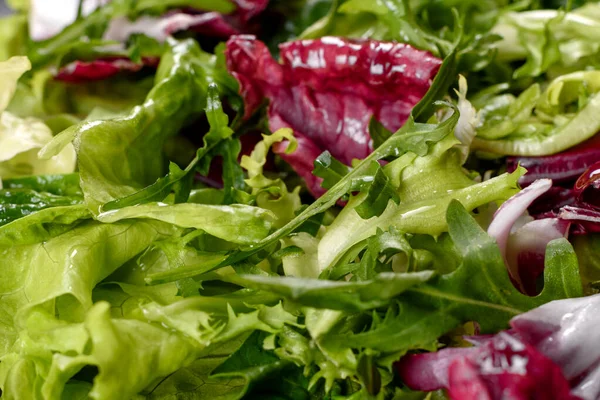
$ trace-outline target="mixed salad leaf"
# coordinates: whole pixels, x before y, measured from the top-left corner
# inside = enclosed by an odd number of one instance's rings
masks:
[[[11,0],[12,15],[0,18],[0,396],[6,400],[340,399],[407,400],[600,399],[599,354],[596,347],[600,273],[600,46],[600,4],[591,1],[253,0]]]

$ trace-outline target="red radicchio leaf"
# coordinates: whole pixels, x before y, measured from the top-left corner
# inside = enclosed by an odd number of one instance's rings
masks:
[[[56,75],[54,79],[74,83],[93,80],[101,80],[106,79],[124,71],[129,72],[136,72],[145,66],[156,67],[158,63],[158,59],[154,58],[144,58],[141,63],[136,63],[126,58],[105,58],[88,62],[80,61],[75,61],[61,68]]]
[[[551,179],[556,183],[573,181],[589,167],[600,160],[600,135],[597,135],[584,142],[566,151],[554,155],[542,157],[507,157],[507,167],[509,172],[513,172],[519,165],[527,169],[527,173],[518,181],[522,186],[526,186],[538,179],[547,178]]]
[[[268,0],[236,0],[237,9],[232,15],[224,15],[217,12],[203,12],[191,9],[181,11],[171,12],[160,17],[143,16],[132,22],[124,16],[113,19],[104,35],[104,39],[125,42],[131,34],[142,33],[157,40],[162,42],[171,34],[182,31],[190,30],[207,37],[226,39],[233,35],[248,32],[253,30],[249,23],[251,19],[264,11],[268,4]]]
[[[576,229],[573,234],[581,234],[596,233],[600,232],[600,211],[595,210],[587,207],[569,206],[564,206],[557,215],[560,219],[576,223]]]
[[[326,191],[316,184],[317,180],[311,177],[315,155],[327,150],[337,159],[349,165],[353,159],[366,157],[373,149],[367,126],[373,116],[389,130],[395,131],[403,125],[412,109],[427,91],[442,62],[427,52],[415,49],[405,44],[367,40],[353,40],[334,37],[325,37],[318,40],[302,40],[280,44],[281,64],[275,61],[264,44],[251,36],[234,36],[227,43],[226,55],[228,69],[240,84],[240,92],[245,102],[245,118],[249,118],[267,97],[270,101],[268,112],[270,131],[285,127],[292,128],[300,144],[294,155],[283,154],[280,145],[274,150],[295,169],[297,173],[306,180],[310,191],[317,197]]]
[[[104,40],[121,42],[125,43],[132,34],[141,33],[153,38],[161,42],[174,33],[187,30],[191,30],[203,36],[221,39],[226,39],[233,35],[253,30],[248,22],[265,10],[269,0],[234,0],[237,8],[233,14],[225,15],[215,12],[204,12],[193,10],[171,12],[159,17],[143,16],[134,21],[124,17],[113,18],[103,36]],[[154,67],[159,63],[157,58],[146,58],[140,63],[136,63],[124,57],[108,57],[88,62],[82,61],[75,61],[61,68],[54,79],[63,81],[76,82],[107,79],[122,71],[137,72],[144,66],[150,66]],[[36,17],[32,15],[32,24],[36,24],[36,34],[38,39],[45,38],[52,36],[61,30],[55,31],[56,24],[68,25],[76,17],[68,15],[69,11],[67,7],[47,21],[40,16]],[[84,3],[86,14],[91,12],[96,8],[111,1],[109,0],[89,0]],[[54,24],[52,18],[58,18]]]
[[[597,344],[600,339],[600,294],[579,298],[560,300],[551,302],[512,319],[511,326],[525,341],[535,347],[561,367],[565,377],[570,380],[573,388],[572,393],[586,400],[597,400],[600,396],[600,348]]]
[[[251,31],[249,21],[264,11],[268,4],[268,0],[233,0],[237,8],[231,15],[225,15],[215,12],[204,12],[192,9],[181,12],[171,13],[159,18],[143,17],[133,22],[124,17],[114,19],[110,24],[104,39],[123,41],[130,35],[123,37],[124,31],[146,34],[159,40],[163,40],[170,34],[178,31],[190,29],[207,36],[219,38],[227,38],[234,34]],[[30,35],[33,40],[40,40],[47,39],[59,33],[64,28],[76,20],[79,3],[77,0],[32,0],[29,24],[30,28]],[[84,16],[89,14],[97,8],[111,2],[111,0],[84,0],[82,11]]]
[[[523,342],[519,336],[501,332],[491,338],[480,342],[477,347],[467,348],[450,348],[431,353],[405,356],[396,366],[401,378],[411,389],[429,391],[446,388],[451,399],[456,400],[549,400],[553,399],[574,400],[579,399],[570,393],[569,383],[563,376],[559,367],[532,346]]]
[[[265,10],[270,0],[233,0],[237,7],[236,13],[242,21],[246,22],[255,17],[261,13]]]
[[[554,186],[534,201],[528,209],[528,211],[534,218],[538,219],[552,217],[556,217],[559,210],[566,205],[572,205],[576,203],[574,192],[573,188],[558,186]]]
[[[579,177],[574,186],[574,194],[579,203],[587,204],[593,208],[600,209],[600,162],[597,162],[592,165]]]
[[[543,272],[546,246],[551,240],[567,236],[570,222],[555,218],[551,218],[529,221],[524,214],[529,206],[538,198],[549,190],[552,186],[552,181],[548,179],[542,179],[536,181],[505,202],[496,213],[493,220],[488,229],[488,234],[495,238],[506,263],[511,278],[517,287],[526,294],[533,295],[537,294],[537,279]]]
[[[191,30],[204,35],[219,38],[227,38],[232,35],[239,33],[239,31],[226,22],[221,14],[215,12],[211,12],[196,14],[179,12],[175,13],[170,13],[160,17],[143,16],[134,21],[131,21],[125,17],[114,18],[111,22],[103,37],[106,40],[124,42],[133,34],[144,34],[155,39],[160,42],[165,41],[167,37],[174,33],[182,31]]]

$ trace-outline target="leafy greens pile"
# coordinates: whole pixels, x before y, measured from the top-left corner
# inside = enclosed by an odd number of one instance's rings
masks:
[[[599,399],[600,360],[593,326],[598,306],[600,208],[598,175],[600,115],[600,5],[593,2],[404,0],[120,0],[55,2],[11,0],[14,13],[0,22],[0,399],[295,399]]]

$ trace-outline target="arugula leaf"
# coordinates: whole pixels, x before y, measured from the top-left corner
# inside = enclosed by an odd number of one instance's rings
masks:
[[[388,130],[378,121],[374,118],[371,118],[369,125],[369,133],[373,142],[373,148],[377,148],[387,140],[393,133]]]
[[[507,328],[510,318],[552,300],[581,295],[581,287],[576,260],[572,247],[566,240],[557,240],[550,243],[546,256],[545,287],[541,294],[536,297],[530,297],[522,294],[512,285],[497,245],[479,226],[459,202],[453,200],[448,209],[450,235],[463,256],[461,266],[452,273],[436,277],[422,285],[410,289],[399,297],[399,310],[389,309],[384,319],[375,321],[372,328],[366,332],[341,336],[336,339],[346,342],[348,346],[369,348],[385,352],[405,352],[412,349],[427,348],[441,336],[464,322],[473,321],[478,323],[483,334]]]
[[[435,238],[447,230],[445,216],[447,207],[453,199],[459,200],[470,210],[494,201],[506,200],[517,191],[517,181],[524,172],[522,168],[511,174],[505,174],[481,183],[473,183],[460,169],[460,154],[457,148],[449,147],[455,139],[440,142],[431,154],[425,157],[418,157],[403,169],[400,181],[399,196],[402,200],[398,206],[391,203],[380,216],[365,220],[361,218],[354,208],[364,197],[364,192],[353,198],[328,228],[319,245],[319,266],[324,270],[334,266],[341,257],[358,243],[376,233],[378,229],[386,230],[391,226],[405,233],[433,235]],[[389,166],[393,170],[393,161]]]
[[[429,271],[399,274],[393,273],[380,273],[372,279],[358,282],[330,281],[326,280],[288,277],[272,277],[248,275],[225,277],[229,281],[250,288],[275,293],[289,300],[304,306],[349,311],[349,312],[362,311],[380,307],[389,303],[391,299],[413,286],[428,280],[433,276],[433,272]]]
[[[367,219],[372,217],[381,215],[387,206],[389,200],[393,200],[397,205],[400,200],[393,185],[388,177],[380,166],[378,162],[372,161],[367,173],[359,178],[352,181],[348,189],[348,194],[354,192],[361,191],[365,191],[367,194],[360,204],[356,206],[356,211],[362,218]],[[322,187],[329,188],[341,180],[347,175],[351,168],[334,159],[330,153],[326,151],[319,156],[315,161],[315,167],[313,174],[323,179]]]
[[[317,157],[314,163],[313,175],[317,176],[323,179],[321,186],[326,189],[330,189],[347,175],[351,170],[352,168],[340,162],[332,156],[329,151],[325,151]],[[359,190],[360,186],[355,184],[350,190],[351,191]]]
[[[97,8],[94,12],[84,18],[79,19],[67,27],[59,34],[49,39],[32,44],[30,47],[27,55],[35,68],[46,65],[79,44],[82,38],[96,39],[100,39],[106,29],[111,18],[117,15],[118,11],[123,11],[123,2],[112,2],[105,6]]]
[[[396,204],[399,204],[400,198],[390,180],[378,163],[374,162],[373,165],[377,172],[373,175],[372,181],[366,191],[366,195],[359,204],[356,205],[354,209],[361,218],[365,219],[369,219],[373,217],[380,216],[388,206],[388,202],[392,201]]]
[[[434,143],[447,136],[450,130],[456,123],[458,116],[455,112],[450,118],[438,125],[417,124],[410,120],[393,136],[383,145],[362,161],[349,173],[329,190],[325,195],[318,199],[287,224],[262,240],[251,249],[232,253],[220,266],[232,265],[245,259],[293,232],[308,219],[325,211],[334,205],[336,201],[349,191],[354,182],[365,179],[365,175],[369,174],[373,166],[372,162],[391,156],[397,157],[407,152],[425,155],[428,151],[430,143]]]
[[[266,398],[277,398],[275,394],[280,394],[283,398],[304,399],[310,399],[315,398],[307,391],[308,381],[303,377],[301,369],[286,361],[280,360],[273,351],[268,351],[263,348],[263,343],[267,338],[266,333],[254,332],[246,340],[240,348],[215,369],[211,372],[209,382],[224,382],[232,380],[240,385],[236,393],[231,393],[229,399],[241,399],[247,396]],[[274,379],[275,375],[279,377]]]

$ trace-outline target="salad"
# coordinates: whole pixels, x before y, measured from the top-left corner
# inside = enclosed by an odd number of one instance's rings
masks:
[[[600,116],[600,4],[592,1],[510,0],[8,0],[13,13],[0,19],[0,398],[24,400],[329,399],[600,400]]]

